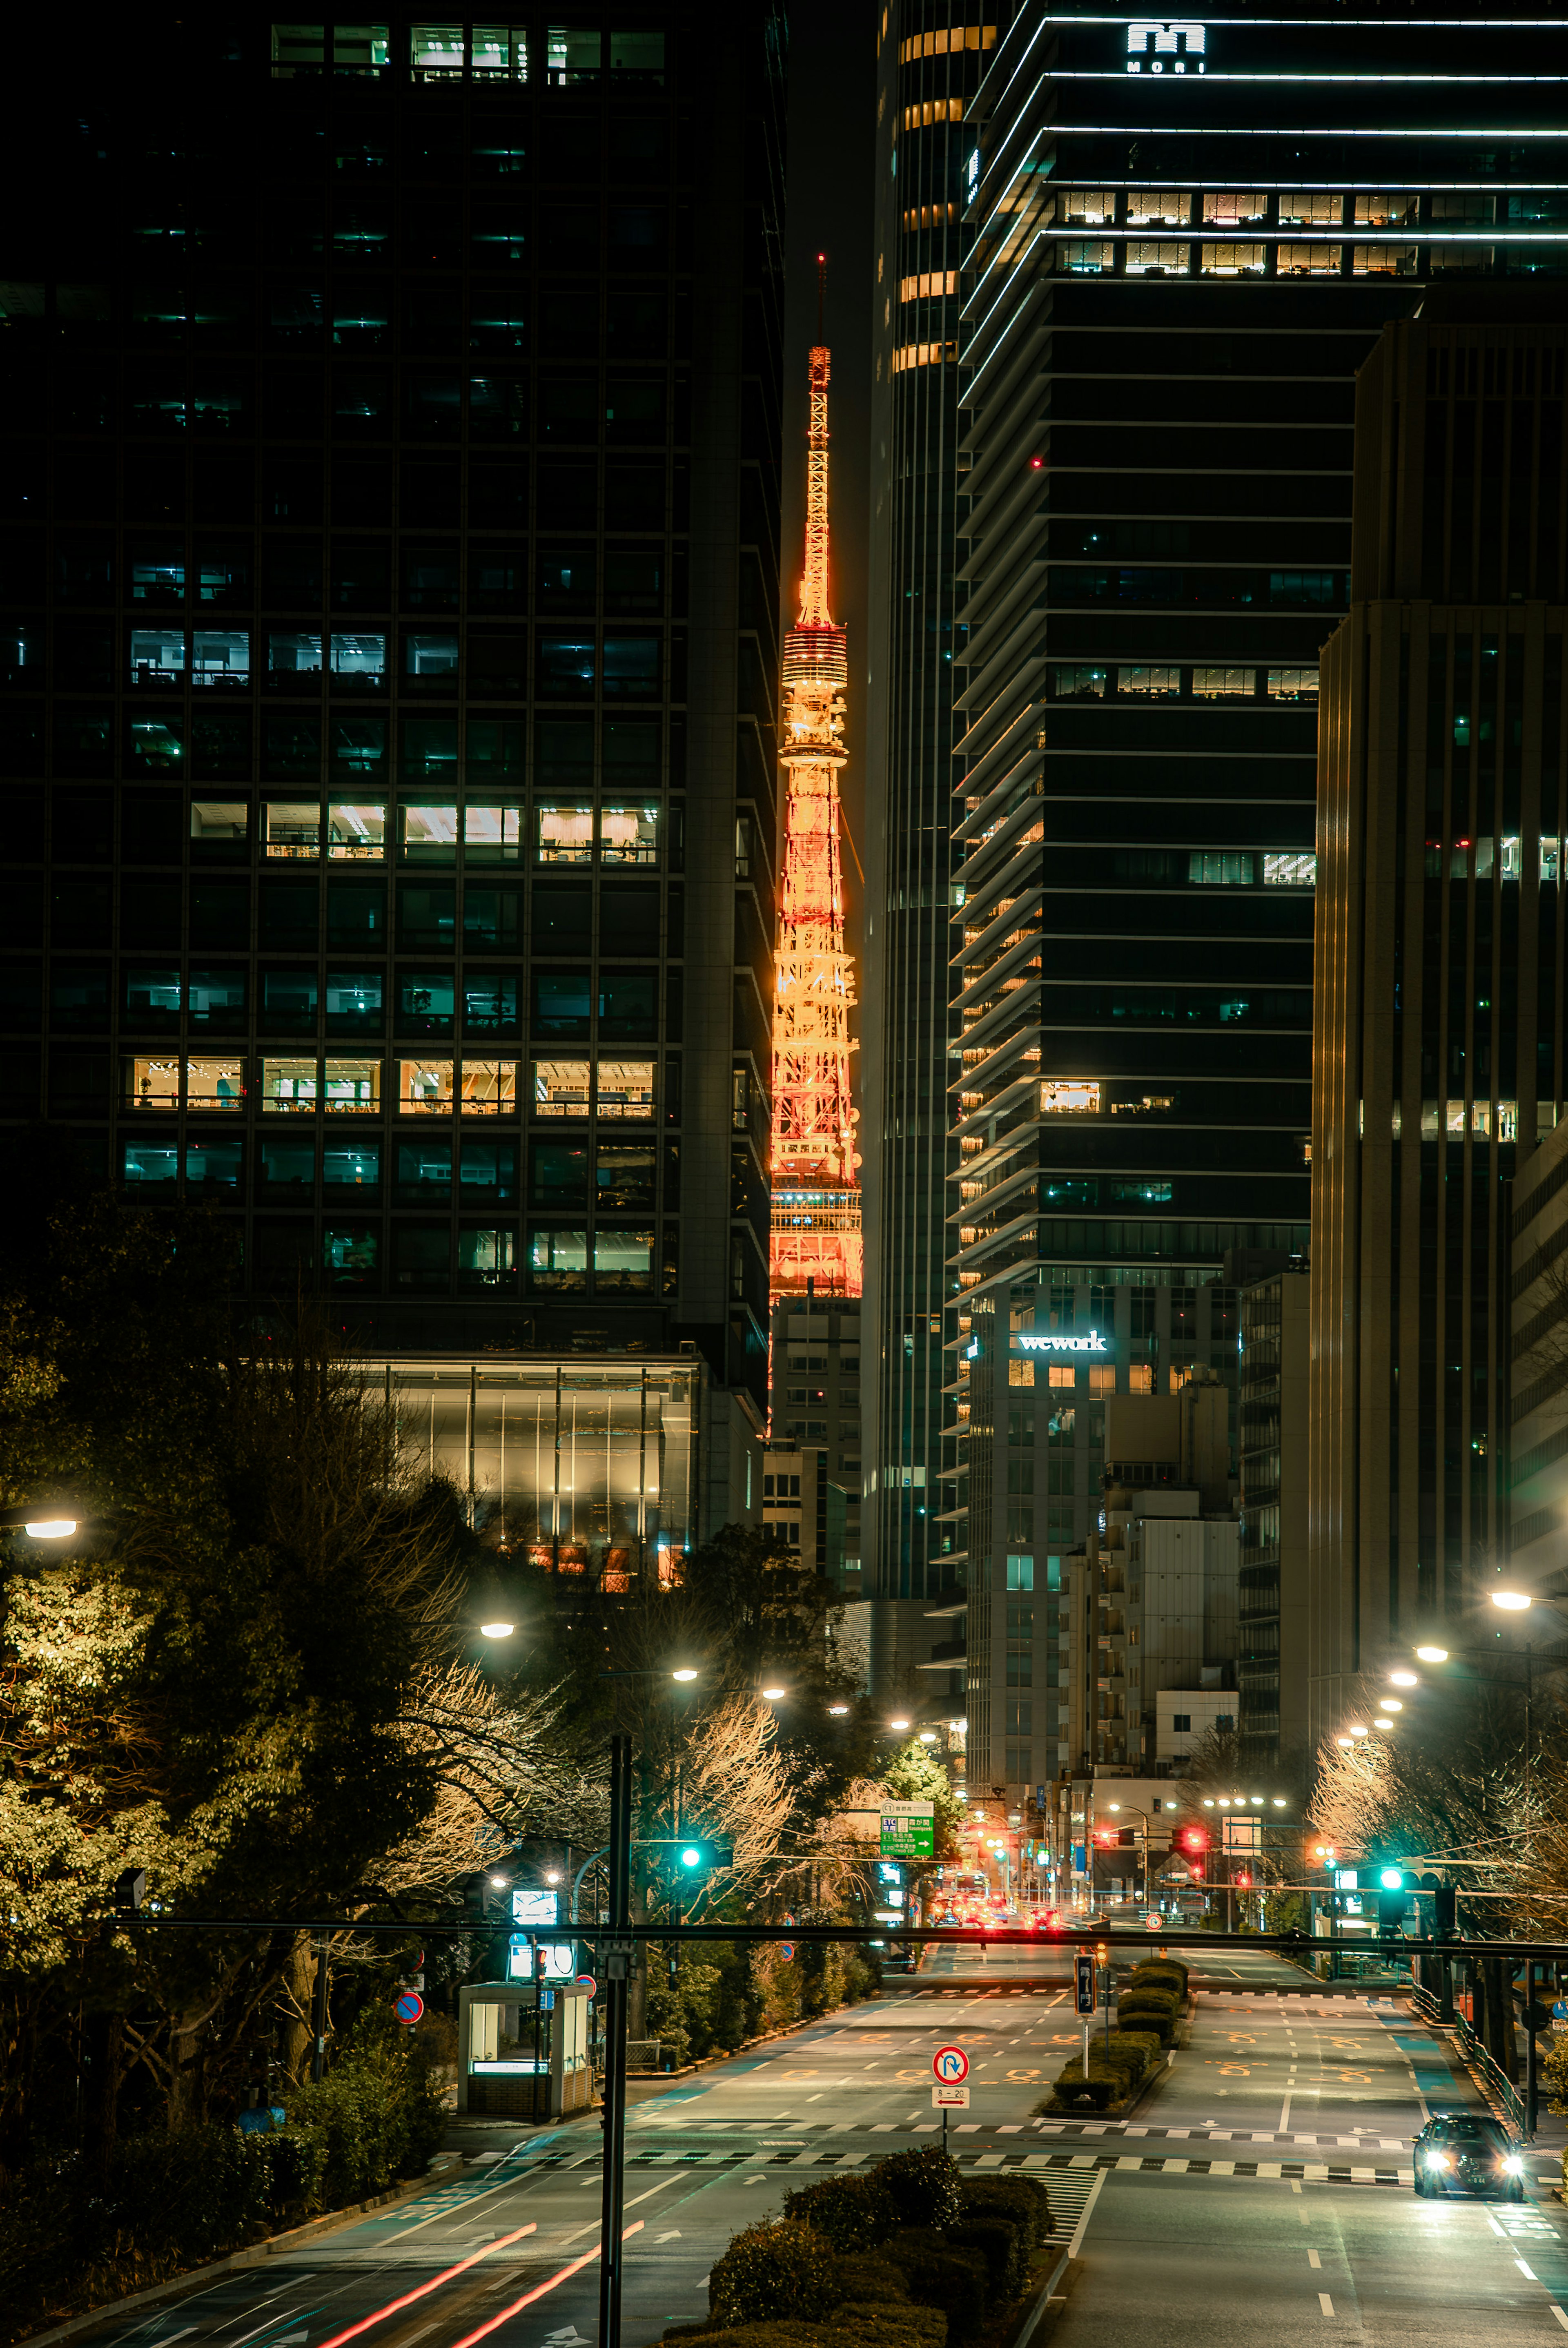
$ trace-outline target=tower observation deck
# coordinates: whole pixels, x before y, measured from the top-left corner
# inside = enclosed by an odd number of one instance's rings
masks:
[[[774,1016],[771,1283],[774,1298],[805,1292],[809,1280],[815,1294],[858,1297],[862,1287],[862,1219],[849,1076],[849,1011],[855,1000],[852,965],[845,946],[838,773],[846,761],[842,737],[847,671],[846,634],[830,617],[827,396],[831,354],[819,345],[809,354],[810,419],[804,561],[797,625],[784,638],[782,760],[788,771]]]

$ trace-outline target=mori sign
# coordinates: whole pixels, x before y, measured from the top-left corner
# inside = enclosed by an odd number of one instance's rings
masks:
[[[960,2047],[946,2045],[939,2048],[932,2058],[932,2071],[939,2085],[958,2086],[967,2079],[969,2067],[968,2055]]]

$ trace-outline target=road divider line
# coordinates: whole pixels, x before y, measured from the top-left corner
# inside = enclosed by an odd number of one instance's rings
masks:
[[[475,2348],[477,2343],[580,2271],[600,2255],[601,2245],[596,2244],[590,2250],[565,2267],[453,2344],[453,2348]],[[645,2221],[638,2220],[622,2230],[622,2240],[643,2230]]]
[[[395,2313],[418,2302],[445,2283],[507,2245],[537,2231],[537,2221],[532,2221],[513,2232],[491,2240],[463,2260],[390,2302],[320,2344],[322,2348],[342,2348],[342,2344],[357,2337]]]
[[[1560,2303],[1553,2301],[1550,2302],[1552,2313],[1564,2330],[1568,2333],[1568,2315]]]
[[[1321,2313],[1327,2318],[1332,2319],[1336,2315],[1331,2296],[1327,2293],[1319,2292],[1318,2298]]]

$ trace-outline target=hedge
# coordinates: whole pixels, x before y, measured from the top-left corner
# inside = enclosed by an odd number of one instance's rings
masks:
[[[787,2322],[803,2305],[826,2312],[836,2306],[840,2292],[832,2245],[807,2227],[784,2220],[764,2221],[738,2232],[711,2268],[709,2299],[712,2329],[726,2329],[751,2324]]]
[[[958,2216],[961,2173],[957,2160],[936,2147],[900,2151],[876,2163],[870,2174],[894,2201],[899,2223],[905,2226],[937,2228],[955,2221]]]
[[[1047,2189],[1038,2179],[1023,2177],[989,2176],[966,2179],[960,2190],[961,2215],[965,2223],[975,2218],[999,2216],[1009,2219],[1024,2234],[1028,2250],[1032,2252],[1050,2235],[1050,2209]]]
[[[1189,1967],[1181,1960],[1165,1957],[1142,1960],[1133,1969],[1130,1978],[1132,1984],[1141,1985],[1146,1982],[1151,1985],[1172,1986],[1184,2000],[1186,1996],[1189,1983]]]
[[[661,2338],[671,2344],[696,2337],[730,2348],[824,2348],[827,2340],[854,2342],[856,2348],[944,2348],[948,2324],[942,2310],[906,2302],[900,2305],[845,2303],[835,2312],[831,2330],[797,2322],[758,2323],[712,2331],[701,2326],[681,2325],[667,2327]]]
[[[900,2212],[891,2194],[879,2183],[874,2171],[867,2176],[829,2178],[786,2194],[783,2209],[786,2220],[809,2227],[844,2254],[869,2249],[885,2240],[899,2221]]]
[[[845,2301],[858,2303],[907,2302],[908,2296],[907,2282],[899,2269],[887,2259],[860,2254],[839,2258],[836,2268],[836,2282]]]
[[[979,2250],[955,2247],[947,2232],[932,2228],[903,2228],[889,2238],[885,2255],[902,2271],[912,2298],[946,2312],[948,2343],[958,2343],[983,2323],[989,2300],[988,2260]]]
[[[999,2214],[967,2216],[957,2224],[945,2229],[945,2239],[958,2248],[979,2251],[986,2260],[989,2292],[994,2302],[1004,2303],[1019,2296],[1027,2280],[1030,2246],[1023,2230],[1010,2219]]]

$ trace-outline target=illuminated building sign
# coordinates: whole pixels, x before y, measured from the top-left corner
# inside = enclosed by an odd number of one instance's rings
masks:
[[[1106,1341],[1096,1329],[1091,1328],[1087,1334],[1078,1335],[1062,1333],[1018,1335],[1016,1342],[1019,1350],[1029,1353],[1106,1354],[1109,1350]]]
[[[1127,71],[1184,74],[1190,70],[1201,74],[1204,72],[1205,26],[1188,23],[1163,24],[1149,22],[1131,22],[1127,34]]]

